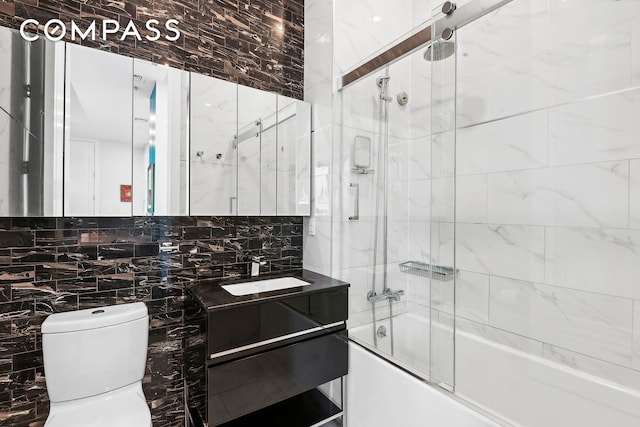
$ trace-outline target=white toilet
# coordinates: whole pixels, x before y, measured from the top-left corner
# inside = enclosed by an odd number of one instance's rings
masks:
[[[148,337],[148,312],[144,303],[133,303],[50,315],[42,324],[43,347],[45,376],[50,402],[50,412],[44,427],[151,427],[151,414],[142,390],[141,382],[145,371]]]

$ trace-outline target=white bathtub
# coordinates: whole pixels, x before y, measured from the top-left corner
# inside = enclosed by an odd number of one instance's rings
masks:
[[[364,349],[359,344],[349,343],[349,374],[346,381],[346,427],[421,427],[426,426],[449,427],[485,427],[498,425],[438,390]]]
[[[386,319],[376,322],[375,328],[382,327],[386,328],[387,337],[378,338],[377,349],[387,355],[391,355],[391,341],[393,337],[394,351],[393,356],[396,362],[409,369],[415,370],[417,374],[427,377],[429,372],[429,319],[410,313],[405,313],[393,318],[393,335],[390,320]],[[375,326],[371,323],[356,327],[349,330],[349,335],[353,340],[366,346],[372,346]]]
[[[429,338],[431,332],[431,355],[434,359],[430,370],[436,382],[443,378],[445,383],[453,383],[453,364],[455,360],[455,393],[457,397],[501,418],[489,419],[459,402],[451,396],[416,378],[357,344],[350,343],[350,371],[347,381],[347,427],[425,426],[452,427],[510,425],[560,427],[572,425],[584,427],[608,425],[636,427],[640,425],[640,391],[620,385],[512,347],[501,344],[480,335],[481,331],[472,333],[457,327],[455,339],[455,358],[450,326],[437,324],[430,332],[428,319],[408,312],[394,318],[394,362],[426,378],[429,371]],[[370,348],[373,338],[373,324],[355,327],[349,331],[351,339]],[[389,319],[377,322],[376,327],[383,325],[387,328],[387,337],[378,340],[379,350],[390,355]]]

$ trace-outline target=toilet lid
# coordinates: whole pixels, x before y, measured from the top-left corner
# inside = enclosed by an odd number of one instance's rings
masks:
[[[61,405],[52,405],[45,427],[147,427],[151,426],[151,415],[146,402],[141,394],[128,392],[129,393],[109,393],[104,395],[73,402],[65,402]]]

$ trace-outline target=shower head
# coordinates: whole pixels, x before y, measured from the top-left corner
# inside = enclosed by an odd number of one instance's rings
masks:
[[[439,61],[447,58],[453,55],[456,50],[456,46],[455,42],[449,41],[435,41],[432,45],[428,47],[424,54],[424,59],[428,61]]]

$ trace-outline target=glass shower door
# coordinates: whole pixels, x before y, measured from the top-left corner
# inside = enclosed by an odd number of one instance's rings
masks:
[[[431,68],[431,157],[431,174],[430,189],[426,190],[430,193],[430,213],[429,256],[426,267],[430,272],[430,354],[429,358],[430,375],[432,382],[452,391],[455,385],[455,302],[457,282],[460,278],[455,266],[455,201],[456,99],[456,54],[457,50],[455,34],[445,34],[451,38],[435,38],[422,56],[427,61],[425,66]],[[445,30],[444,15],[440,8],[433,11],[432,26],[432,35],[439,35]]]
[[[451,282],[431,280],[431,375],[434,381],[455,385],[455,393],[516,425],[533,426],[600,425],[637,426],[640,419],[640,309],[640,289],[636,283],[640,268],[640,162],[638,112],[640,108],[640,3],[635,1],[514,0],[487,14],[468,20],[453,36],[455,55],[432,61],[432,143],[431,264],[456,268]],[[459,17],[468,10],[465,6],[490,2],[471,0],[453,13]],[[437,35],[448,20],[433,19]]]
[[[342,117],[336,133],[338,145],[334,147],[334,163],[339,171],[336,188],[339,195],[333,226],[334,245],[332,265],[333,276],[351,283],[349,328],[352,339],[421,377],[429,380],[429,323],[428,278],[411,270],[411,262],[423,261],[428,248],[428,195],[422,191],[428,183],[428,125],[423,116],[429,102],[413,85],[420,82],[428,92],[427,68],[420,52],[392,64],[341,90]],[[417,125],[413,118],[420,118]]]
[[[386,354],[392,355],[393,340],[391,312],[400,301],[392,301],[381,297],[386,287],[398,287],[397,283],[390,284],[388,237],[389,218],[388,213],[388,157],[389,97],[382,94],[387,92],[392,77],[386,68],[344,89],[341,94],[343,108],[341,124],[337,129],[339,144],[334,150],[334,163],[338,168],[339,196],[337,208],[341,215],[334,217],[333,231],[335,238],[339,243],[334,248],[332,267],[335,276],[351,283],[350,318],[351,336],[365,345]]]

